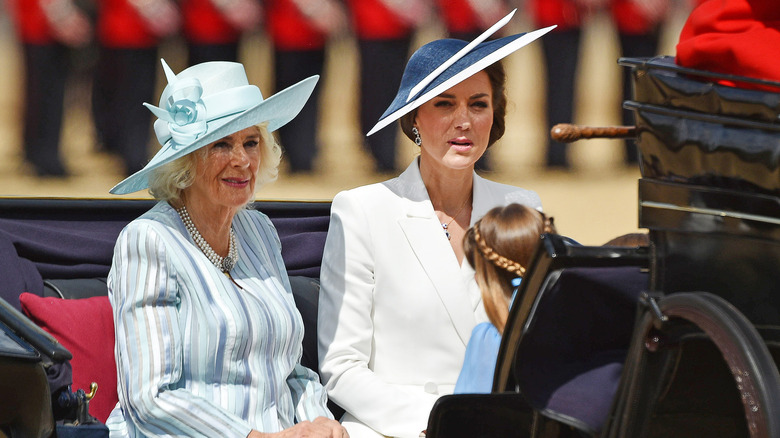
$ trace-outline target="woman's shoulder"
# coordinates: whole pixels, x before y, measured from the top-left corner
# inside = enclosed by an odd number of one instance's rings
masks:
[[[234,218],[233,225],[235,230],[238,234],[243,236],[247,239],[254,240],[260,240],[267,244],[271,242],[278,242],[278,234],[274,225],[268,216],[255,208],[249,207],[239,211]]]
[[[126,225],[119,234],[115,251],[123,252],[131,248],[142,246],[153,245],[159,249],[164,248],[168,251],[178,246],[170,243],[179,242],[183,237],[185,232],[178,217],[178,213],[166,203],[161,202]]]
[[[541,209],[542,205],[541,199],[535,191],[507,184],[501,183],[478,177],[481,185],[496,197],[502,200],[504,204],[517,203],[529,206],[537,209]]]
[[[233,222],[234,229],[239,233],[243,232],[253,234],[258,232],[264,234],[272,230],[275,235],[275,227],[269,217],[260,211],[252,207],[251,207],[240,210],[235,216]]]
[[[473,329],[471,335],[471,339],[476,341],[485,340],[495,340],[497,339],[500,343],[501,335],[496,327],[492,323],[488,322],[483,322],[476,325]]]
[[[397,178],[390,179],[392,180],[364,185],[341,191],[333,198],[356,198],[373,197],[378,192],[386,190],[385,188],[389,182],[396,180]]]
[[[251,206],[242,209],[236,214],[235,218],[240,221],[244,221],[264,225],[272,225],[270,218],[264,213]]]
[[[342,199],[347,200],[357,200],[363,203],[372,203],[378,205],[387,205],[387,203],[397,199],[407,199],[415,202],[424,201],[428,199],[427,191],[420,176],[416,160],[411,163],[407,169],[398,176],[384,181],[370,184],[343,191],[336,195],[334,199],[334,204]]]
[[[385,205],[389,202],[392,202],[392,198],[397,198],[393,191],[387,184],[389,181],[375,183],[357,187],[339,192],[333,197],[332,205],[337,209],[346,205],[354,204],[366,207],[380,205]]]
[[[149,210],[145,212],[140,216],[127,224],[124,230],[126,232],[143,232],[151,229],[158,230],[162,230],[170,227],[175,224],[175,221],[179,214],[166,202],[161,201],[156,204]]]

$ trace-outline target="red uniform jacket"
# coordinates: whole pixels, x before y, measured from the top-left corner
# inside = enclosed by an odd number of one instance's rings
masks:
[[[14,20],[17,34],[21,42],[29,44],[36,44],[40,45],[53,43],[55,40],[51,32],[51,28],[47,19],[37,0],[11,0],[8,4],[12,16]]]
[[[149,48],[158,44],[158,38],[151,32],[142,18],[130,3],[126,0],[98,0],[99,13],[96,32],[102,46],[110,48]]]
[[[326,36],[311,24],[308,20],[299,10],[292,0],[271,0],[266,3],[267,28],[276,48],[283,50],[311,50],[324,48]]]
[[[359,39],[374,40],[395,39],[407,37],[412,31],[412,27],[396,15],[379,0],[349,0],[348,2],[352,15],[353,27]]]
[[[239,40],[241,33],[230,24],[218,10],[210,0],[182,0],[180,4],[182,19],[183,33],[188,41],[198,44],[225,44],[234,43]]]

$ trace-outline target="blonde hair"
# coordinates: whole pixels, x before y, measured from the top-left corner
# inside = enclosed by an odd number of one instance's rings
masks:
[[[513,279],[524,275],[528,264],[539,243],[541,233],[556,233],[552,219],[537,210],[521,204],[510,204],[506,206],[493,208],[468,231],[464,239],[464,249],[467,260],[476,271],[475,277],[481,291],[485,309],[489,319],[502,334],[508,315],[509,302],[513,291],[511,283]]]
[[[152,171],[149,177],[149,192],[155,199],[177,204],[181,203],[181,198],[183,191],[192,185],[195,177],[196,159],[204,160],[206,155],[206,147],[204,146],[192,152],[173,161],[160,166]],[[257,125],[260,135],[260,164],[257,171],[255,190],[265,184],[276,180],[278,176],[278,169],[282,154],[281,148],[267,128],[267,122]]]

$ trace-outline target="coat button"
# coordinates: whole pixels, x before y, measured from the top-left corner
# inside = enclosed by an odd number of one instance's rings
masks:
[[[424,391],[427,393],[434,394],[438,394],[438,386],[436,383],[432,382],[426,382],[424,385]]]

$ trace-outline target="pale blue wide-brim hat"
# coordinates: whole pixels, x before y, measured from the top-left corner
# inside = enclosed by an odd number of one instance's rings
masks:
[[[148,177],[153,170],[224,137],[252,126],[267,122],[267,129],[272,132],[290,122],[300,111],[309,98],[320,76],[309,77],[265,99],[257,86],[249,84],[244,67],[241,63],[220,61],[201,63],[188,68],[175,75],[163,59],[162,63],[168,83],[161,96],[158,106],[143,103],[158,118],[154,124],[155,134],[162,147],[144,168],[125,179],[110,190],[111,194],[127,194],[148,188]]]
[[[443,92],[544,35],[557,26],[552,26],[525,33],[517,34],[493,40],[485,41],[493,34],[509,22],[516,11],[515,9],[471,42],[455,39],[443,39],[432,41],[419,48],[410,58],[405,68],[397,95],[377,123],[366,135],[371,135]]]

